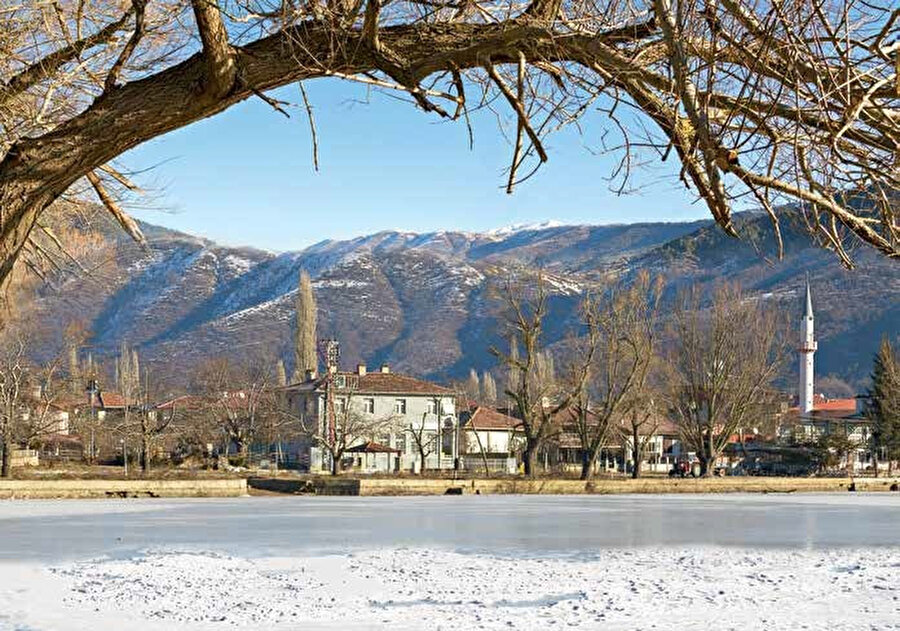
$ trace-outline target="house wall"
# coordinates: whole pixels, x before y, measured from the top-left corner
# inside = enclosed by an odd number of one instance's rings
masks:
[[[436,400],[435,395],[412,394],[399,394],[335,393],[335,401],[347,401],[352,413],[390,421],[387,428],[367,438],[401,451],[399,466],[400,471],[417,471],[420,466],[420,458],[411,430],[421,428],[436,441],[439,435],[443,446],[440,450],[433,446],[425,464],[427,469],[452,469],[459,452],[455,403],[453,396],[438,396],[438,413],[426,413],[430,403]],[[291,394],[288,399],[288,403],[306,427],[317,427],[324,433],[326,398],[323,392]],[[363,454],[355,454],[352,459],[352,467],[361,462],[362,472],[390,472],[394,470],[393,456],[389,458],[380,454],[378,458],[369,456],[368,464]],[[322,449],[311,446],[308,456],[311,471],[320,471],[328,468],[327,458]],[[405,413],[397,412],[397,400],[405,401]],[[366,402],[370,399],[374,402],[374,411],[366,412]],[[351,461],[351,455],[347,454],[347,461]]]
[[[510,454],[511,433],[507,430],[481,430],[475,431],[467,428],[464,433],[464,439],[461,453],[476,455],[480,454],[482,450],[487,454]]]

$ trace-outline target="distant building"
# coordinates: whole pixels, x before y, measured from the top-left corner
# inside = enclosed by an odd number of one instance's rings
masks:
[[[831,399],[815,393],[814,360],[817,344],[814,334],[814,319],[810,284],[807,279],[805,294],[804,309],[800,327],[801,341],[798,348],[800,381],[796,405],[786,410],[780,432],[782,438],[799,444],[811,444],[825,437],[838,434],[847,439],[853,446],[849,453],[842,460],[841,467],[850,470],[861,470],[872,466],[870,421],[862,414],[862,397]]]
[[[524,434],[521,421],[493,408],[479,404],[473,401],[468,401],[466,406],[461,408],[459,419],[462,435],[460,443],[461,467],[468,471],[484,471],[485,466],[492,472],[516,473],[518,465],[518,457],[524,446]]]
[[[425,469],[438,470],[453,469],[458,463],[460,440],[456,406],[456,394],[453,390],[413,377],[393,373],[386,365],[376,372],[369,372],[363,364],[354,372],[336,371],[320,376],[310,372],[305,380],[282,388],[288,407],[306,429],[307,439],[298,447],[307,453],[301,457],[313,472],[328,471],[331,466],[327,450],[322,449],[322,439],[327,440],[335,419],[345,415],[353,415],[355,425],[364,428],[344,455],[343,469],[367,473],[418,471],[421,465],[418,441],[426,447]]]
[[[813,411],[814,399],[814,356],[817,346],[814,335],[814,318],[809,280],[807,278],[805,297],[805,310],[801,320],[801,339],[798,351],[800,361],[799,406],[801,413],[805,414]]]

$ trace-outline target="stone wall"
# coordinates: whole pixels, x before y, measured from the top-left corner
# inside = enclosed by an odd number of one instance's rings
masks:
[[[185,480],[95,480],[0,480],[0,499],[86,498],[149,497],[235,497],[247,495],[247,481],[243,479]]]

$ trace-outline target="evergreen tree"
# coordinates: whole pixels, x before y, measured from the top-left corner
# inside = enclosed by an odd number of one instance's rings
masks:
[[[294,369],[293,378],[295,382],[304,380],[306,370],[316,370],[318,364],[316,350],[317,308],[310,277],[306,270],[301,270],[296,300],[296,324],[294,340]]]
[[[869,400],[866,407],[866,414],[872,423],[873,446],[876,458],[883,457],[887,458],[891,473],[893,461],[900,458],[900,364],[888,339],[884,338],[875,357],[871,378],[872,386],[869,391]]]

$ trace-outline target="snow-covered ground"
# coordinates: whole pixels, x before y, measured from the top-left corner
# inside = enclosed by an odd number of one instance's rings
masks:
[[[83,561],[46,568],[17,568],[15,585],[6,585],[0,597],[0,629],[264,629],[357,628],[424,629],[699,629],[887,629],[900,627],[900,550],[793,551],[714,548],[677,549],[657,548],[603,550],[587,558],[517,558],[470,555],[424,549],[395,548],[331,556],[253,559],[212,553],[153,551],[132,558]]]
[[[897,542],[900,498],[885,496],[830,496],[686,498],[463,498],[295,499],[0,503],[0,588],[0,631],[119,631],[270,629],[740,629],[900,629],[900,546]],[[740,544],[724,545],[711,534],[729,530]],[[673,541],[666,537],[672,527],[684,528],[689,538]],[[748,545],[764,523],[768,525],[765,543]],[[334,545],[338,539],[319,537],[338,532],[354,545]],[[491,546],[472,546],[477,535],[485,535]],[[485,526],[500,522],[505,540]],[[608,539],[592,538],[597,531],[611,533]],[[635,539],[637,523],[649,526]],[[873,535],[884,537],[884,548],[874,543]],[[801,544],[792,534],[795,530],[805,534]],[[894,527],[865,530],[874,523]],[[410,538],[412,532],[426,532],[426,537]],[[57,532],[54,547],[47,532]],[[52,555],[38,549],[45,542]],[[836,527],[825,531],[819,521]]]

